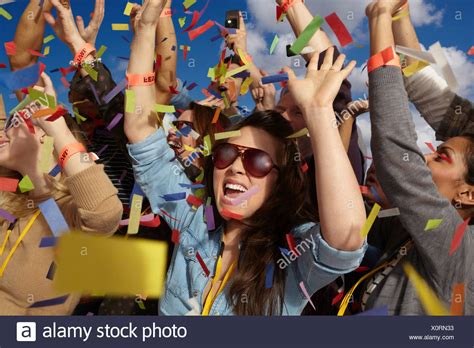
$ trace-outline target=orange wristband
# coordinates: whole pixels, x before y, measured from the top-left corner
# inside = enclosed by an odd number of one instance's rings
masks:
[[[128,86],[149,86],[154,84],[155,82],[155,75],[154,71],[146,74],[126,74],[126,78],[128,82]]]
[[[74,58],[74,63],[77,65],[81,65],[85,58],[95,51],[95,48],[91,45],[92,44],[86,43],[80,51],[79,49],[79,51]]]
[[[299,2],[304,3],[304,0],[286,0],[282,5],[281,7],[284,13],[287,13],[290,8],[296,3]]]
[[[387,48],[371,57],[368,61],[367,64],[368,73],[382,66],[391,65],[400,67],[400,60],[398,56],[394,52],[393,46],[386,47]]]
[[[64,169],[65,166],[68,160],[74,155],[81,152],[86,153],[88,152],[83,144],[78,142],[79,143],[74,143],[66,145],[61,151],[59,155],[58,162],[61,168]]]
[[[172,11],[169,7],[168,9],[164,9],[161,14],[160,17],[171,17],[172,15]]]

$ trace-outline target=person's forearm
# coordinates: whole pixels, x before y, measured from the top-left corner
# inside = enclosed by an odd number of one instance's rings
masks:
[[[160,17],[157,27],[157,38],[156,55],[161,57],[161,63],[160,67],[156,72],[156,93],[157,101],[162,104],[168,104],[171,98],[170,87],[176,88],[177,84],[177,78],[176,74],[177,66],[177,53],[178,51],[176,35],[174,25],[171,16],[166,16],[164,17]],[[167,9],[166,7],[163,11],[164,13]],[[173,50],[173,46],[176,48]]]
[[[145,138],[156,130],[156,116],[153,110],[156,100],[155,85],[149,86],[129,86],[129,88],[135,95],[135,108],[134,112],[125,112],[125,132],[130,142],[133,143],[139,142]],[[156,30],[155,26],[143,25],[140,24],[136,34],[132,42],[130,59],[127,74],[145,74],[153,72],[153,65],[155,50],[155,46]]]
[[[358,183],[343,145],[340,139],[338,131],[334,126],[335,116],[331,106],[325,107],[309,107],[303,110],[311,139],[316,171],[316,184],[318,195],[318,203],[321,228],[324,238],[332,247],[342,250],[358,250],[364,242],[360,232],[365,220],[365,210]]]
[[[343,121],[341,125],[339,127],[339,134],[344,147],[346,151],[346,153],[349,149],[352,134],[352,130],[354,122],[354,118],[352,117],[347,118],[349,119],[343,120]]]
[[[15,33],[14,40],[13,40],[17,48],[17,53],[14,55],[9,57],[12,70],[18,70],[35,63],[38,59],[38,57],[30,54],[26,49],[32,49],[36,51],[41,51],[43,42],[43,37],[45,29],[45,20],[42,13],[46,10],[50,10],[52,7],[48,0],[44,1],[43,7],[40,6],[41,0],[30,0],[19,21]]]
[[[383,12],[368,18],[369,19],[371,51],[371,56],[375,55],[390,46],[394,46],[394,42],[393,35],[391,28],[392,21],[391,14],[387,12]]]
[[[313,19],[313,16],[305,4],[297,0],[293,6],[291,6],[287,13],[287,17],[290,24],[296,37],[298,37],[304,30]],[[324,31],[320,29],[314,35],[308,43],[307,47],[308,46],[312,47],[316,52],[304,55],[305,60],[309,61],[314,54],[318,54],[321,52],[334,45],[333,44],[328,36]]]
[[[392,27],[393,33],[396,44],[402,46],[410,48],[421,51],[421,46],[418,39],[416,32],[411,21],[410,14],[392,22]],[[407,65],[409,65],[416,62],[417,60],[407,55]]]

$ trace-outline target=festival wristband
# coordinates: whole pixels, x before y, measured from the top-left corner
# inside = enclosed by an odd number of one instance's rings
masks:
[[[382,51],[374,55],[368,60],[367,65],[368,73],[380,67],[389,65],[396,66],[400,67],[400,61],[399,57],[395,54],[392,45]]]
[[[79,51],[75,56],[73,62],[78,66],[82,64],[85,58],[95,51],[95,49],[91,44],[87,43],[79,50]]]
[[[392,17],[392,21],[395,21],[400,19],[408,15],[409,13],[409,5],[407,0],[394,14]]]
[[[61,151],[59,155],[58,162],[61,168],[64,169],[65,166],[68,160],[74,155],[78,153],[86,153],[87,151],[84,145],[83,144],[78,142],[79,143],[74,143],[66,145]]]
[[[287,13],[292,6],[298,2],[303,3],[304,3],[304,0],[286,0],[282,5],[281,7],[284,13]]]
[[[149,73],[143,74],[128,74],[127,72],[126,77],[128,82],[128,86],[149,86],[154,84],[155,82],[155,75],[154,71]]]
[[[172,12],[171,8],[167,8],[169,9],[164,9],[161,14],[160,17],[170,17],[172,16]]]

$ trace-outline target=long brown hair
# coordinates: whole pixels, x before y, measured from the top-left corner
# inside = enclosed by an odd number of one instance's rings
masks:
[[[230,129],[235,130],[245,127],[254,127],[265,131],[284,145],[284,151],[279,154],[277,160],[280,170],[276,185],[270,196],[266,201],[245,224],[243,234],[238,266],[228,293],[229,302],[233,303],[235,315],[277,315],[282,313],[285,289],[286,271],[277,266],[277,262],[281,257],[280,247],[286,247],[286,235],[295,227],[305,222],[316,221],[316,217],[308,205],[306,179],[301,169],[299,159],[299,152],[295,140],[286,138],[294,132],[287,120],[279,113],[270,110],[252,114]],[[208,159],[206,166],[206,177],[209,196],[214,199],[213,184],[213,166],[212,159]],[[271,288],[267,289],[265,285],[266,270],[268,265],[273,265],[273,283]],[[217,226],[224,222],[216,210],[215,213]]]

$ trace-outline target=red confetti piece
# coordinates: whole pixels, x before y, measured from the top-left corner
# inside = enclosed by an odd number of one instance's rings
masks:
[[[62,75],[63,76],[65,77],[66,76],[70,73],[75,72],[77,69],[75,67],[71,66],[72,67],[62,68],[59,69]]]
[[[16,44],[13,42],[5,42],[4,45],[6,53],[6,55],[15,55],[17,51],[16,50]]]
[[[0,63],[0,68],[5,68],[8,66],[6,64],[2,63]]]
[[[293,236],[290,234],[286,234],[286,238],[289,248],[294,254],[298,256],[300,255],[298,251],[296,249],[296,243]]]
[[[368,271],[370,268],[366,266],[361,266],[357,268],[354,272],[355,272],[359,273]]]
[[[211,97],[212,95],[207,91],[208,90],[204,88],[201,90],[202,92],[206,97],[207,98]]]
[[[179,221],[177,219],[173,217],[168,213],[164,210],[162,209],[159,210],[166,216],[175,221]]]
[[[337,303],[342,299],[344,295],[344,291],[342,291],[336,295],[333,299],[331,305],[333,306]]]
[[[27,49],[27,50],[31,55],[40,57],[45,58],[45,54],[44,56],[43,54],[32,49]]]
[[[176,89],[176,88],[172,86],[169,86],[169,90],[171,94],[176,94],[174,95],[181,93],[177,90]]]
[[[40,75],[45,71],[46,65],[44,63],[40,62],[39,65],[39,75]]]
[[[0,191],[15,192],[18,186],[19,180],[17,179],[2,177],[0,177]]]
[[[159,226],[160,226],[161,222],[160,216],[158,215],[156,215],[154,219],[150,221],[146,221],[140,222],[141,227],[142,226],[155,228]]]
[[[46,119],[46,121],[53,122],[59,118],[66,115],[68,112],[67,110],[59,106],[58,106],[55,112],[50,116]]]
[[[436,152],[438,151],[434,148],[434,147],[432,143],[428,142],[425,142],[425,143],[431,151],[435,153]]]
[[[449,163],[452,163],[452,160],[450,158],[443,154],[438,152],[434,147],[432,143],[428,142],[425,142],[425,143],[431,151],[441,157],[441,158]]]
[[[226,217],[231,219],[240,220],[244,217],[243,216],[239,214],[233,213],[224,208],[220,213],[223,217]]]
[[[192,205],[196,207],[198,207],[202,205],[203,203],[203,201],[197,197],[193,195],[188,195],[186,199],[187,202]]]
[[[281,20],[281,18],[284,13],[282,7],[281,7],[277,5],[276,8],[276,20],[279,21]]]
[[[343,47],[349,44],[353,41],[352,37],[344,24],[340,19],[336,13],[335,12],[325,17],[325,19],[330,28],[332,29],[336,36],[341,46]]]
[[[183,58],[185,62],[187,60],[188,46],[183,46]]]
[[[69,88],[70,86],[69,82],[67,81],[66,76],[65,78],[64,76],[60,78],[60,82],[61,81],[65,88]]]
[[[35,131],[34,126],[32,122],[31,118],[24,118],[24,120],[27,126],[29,131],[31,134],[35,134]]]
[[[174,244],[179,244],[180,236],[180,232],[178,230],[174,229],[173,228],[172,233],[171,239]]]
[[[367,194],[368,192],[368,187],[366,186],[359,186],[360,190],[362,194]]]
[[[192,20],[190,24],[187,28],[182,31],[184,32],[188,32],[195,27],[195,26],[200,18],[200,15],[198,11],[194,11]]]
[[[459,225],[454,236],[452,241],[451,246],[449,253],[450,257],[459,247],[462,241],[462,239],[468,225],[470,218],[467,218],[463,223]]]
[[[203,260],[199,252],[196,252],[196,257],[202,268],[207,278],[210,274],[210,272]]]
[[[203,34],[213,26],[214,26],[215,22],[211,20],[210,19],[207,23],[199,27],[188,32],[189,39],[191,40],[191,41],[195,39],[199,36]]]
[[[301,164],[301,169],[303,173],[306,173],[307,172],[309,168],[307,163],[305,162],[302,166]]]
[[[474,46],[472,46],[469,50],[467,54],[470,55],[474,55]]]
[[[157,55],[156,57],[155,66],[155,72],[156,72],[160,69],[162,62],[162,57],[161,55]]]

